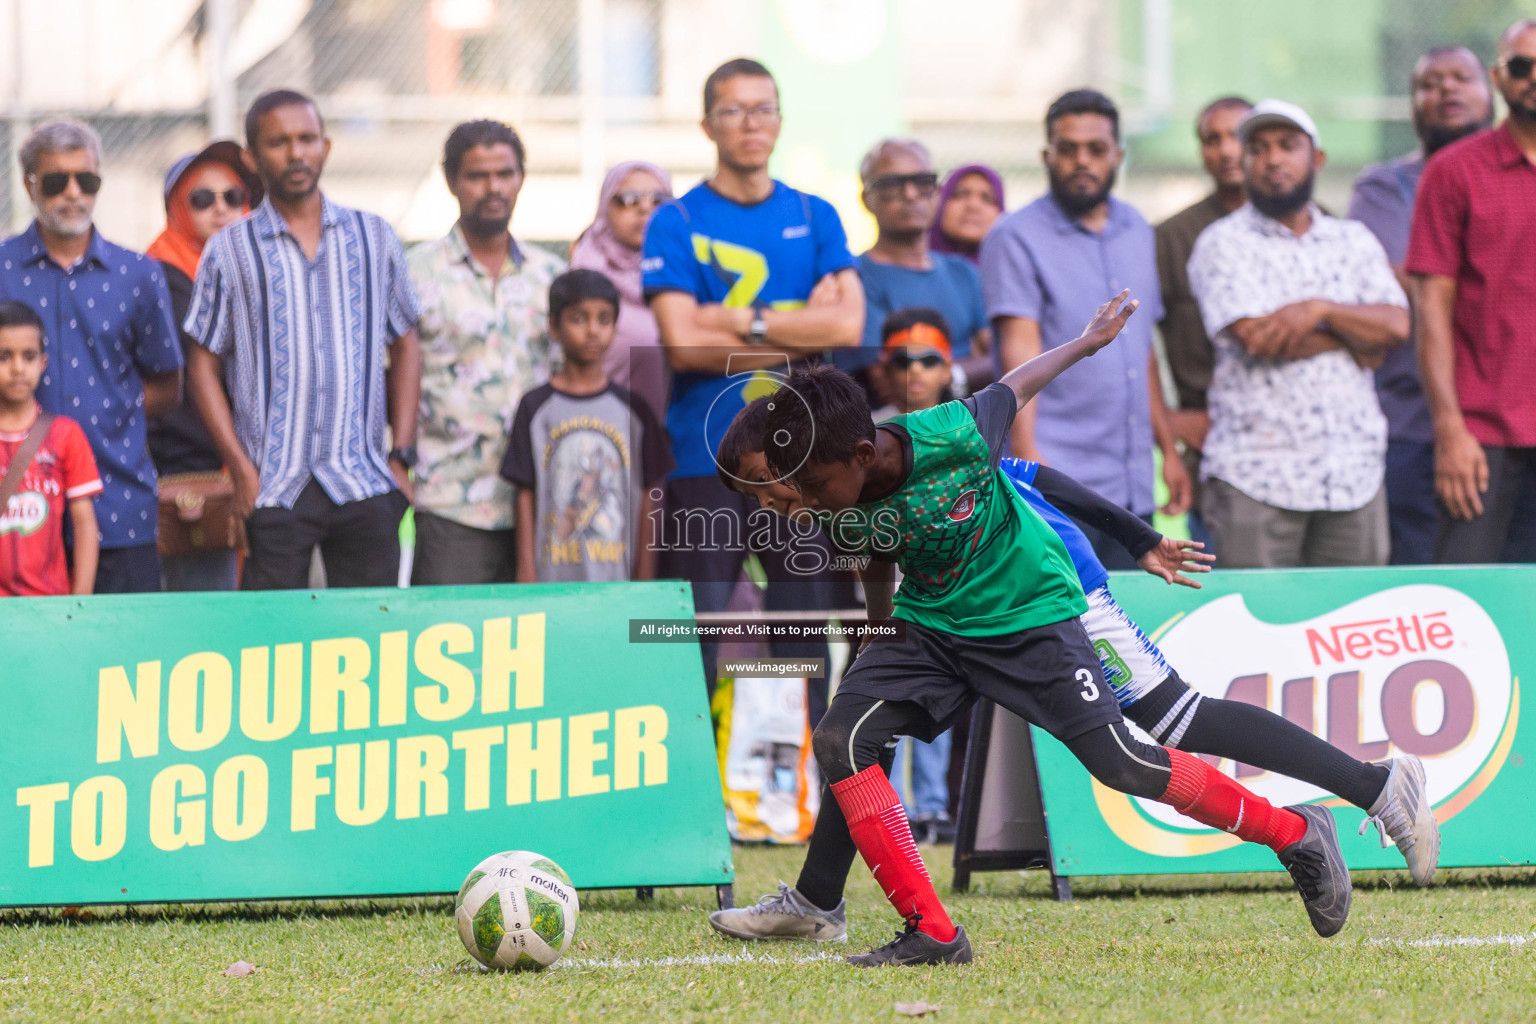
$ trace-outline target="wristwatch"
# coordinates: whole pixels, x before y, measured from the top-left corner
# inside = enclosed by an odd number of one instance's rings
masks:
[[[746,340],[749,345],[760,346],[767,342],[768,327],[762,311],[763,310],[754,308],[753,317]]]
[[[399,463],[407,469],[414,469],[419,460],[418,453],[416,447],[412,446],[401,446],[391,449],[388,453],[388,459]]]

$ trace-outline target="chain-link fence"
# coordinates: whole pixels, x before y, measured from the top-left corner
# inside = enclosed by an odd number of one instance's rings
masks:
[[[1334,160],[1321,194],[1336,203],[1360,164],[1412,148],[1406,87],[1412,63],[1429,44],[1462,41],[1488,59],[1501,28],[1533,6],[1528,0],[1358,0],[1296,0],[1286,5],[1236,5],[1220,0],[967,0],[938,9],[927,0],[0,0],[0,49],[10,64],[8,116],[0,128],[12,170],[0,178],[0,226],[21,227],[31,215],[13,158],[29,126],[51,115],[83,116],[104,136],[106,185],[97,212],[105,233],[141,247],[160,229],[162,175],[175,159],[218,134],[239,136],[242,108],[264,89],[287,85],[316,95],[335,143],[324,186],[337,200],[379,211],[411,239],[439,234],[457,214],[436,170],[442,139],[458,120],[490,116],[513,122],[529,144],[529,176],[515,226],[526,239],[568,240],[589,218],[599,175],[613,161],[641,156],[671,168],[684,188],[707,172],[713,154],[698,129],[700,85],[713,65],[741,53],[763,56],[781,78],[787,131],[815,120],[776,169],[797,184],[829,193],[847,216],[855,245],[862,239],[853,153],[895,129],[927,140],[941,165],[988,161],[1005,173],[1014,206],[1039,190],[1040,119],[1052,95],[1076,85],[1097,84],[1123,103],[1131,156],[1121,191],[1157,218],[1200,192],[1190,120],[1204,100],[1224,92],[1285,96],[1313,107]],[[858,71],[835,90],[819,88],[821,70],[840,64]]]

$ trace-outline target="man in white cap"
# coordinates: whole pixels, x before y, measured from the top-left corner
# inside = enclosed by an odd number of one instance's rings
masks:
[[[1379,242],[1362,224],[1328,217],[1311,201],[1315,175],[1325,162],[1316,127],[1305,111],[1281,100],[1265,100],[1254,107],[1239,125],[1248,204],[1202,232],[1189,262],[1190,284],[1215,347],[1216,363],[1208,398],[1211,426],[1204,449],[1202,511],[1225,566],[1384,565],[1390,550],[1383,479],[1387,428],[1374,390],[1372,369],[1410,333],[1408,303]]]

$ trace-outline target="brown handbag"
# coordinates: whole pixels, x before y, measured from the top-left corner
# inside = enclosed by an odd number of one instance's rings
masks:
[[[162,557],[184,556],[202,552],[237,549],[240,545],[239,523],[234,510],[234,486],[228,474],[222,471],[166,475],[159,478],[158,533],[158,550]]]

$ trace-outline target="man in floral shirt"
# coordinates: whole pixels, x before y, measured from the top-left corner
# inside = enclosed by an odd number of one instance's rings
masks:
[[[412,575],[413,586],[510,582],[515,578],[514,513],[511,489],[498,475],[520,396],[549,379],[551,348],[547,333],[547,293],[550,282],[564,270],[564,262],[538,249],[520,247],[509,233],[509,223],[524,177],[524,143],[509,126],[491,120],[457,125],[445,143],[444,176],[460,207],[460,217],[446,237],[417,247],[408,256],[412,278],[424,307],[419,329],[423,362],[416,500],[416,549]]]
[[[1324,160],[1315,125],[1303,109],[1270,99],[1254,107],[1238,125],[1249,203],[1203,230],[1196,242],[1188,265],[1190,284],[1217,355],[1207,401],[1212,424],[1204,447],[1202,511],[1224,566],[1380,565],[1387,562],[1389,543],[1384,489],[1386,427],[1370,371],[1409,334],[1408,304],[1379,242],[1361,223],[1328,217],[1311,202],[1313,181]]]

